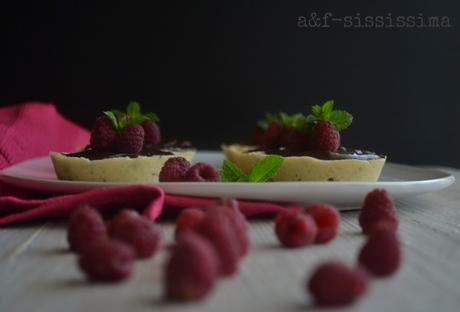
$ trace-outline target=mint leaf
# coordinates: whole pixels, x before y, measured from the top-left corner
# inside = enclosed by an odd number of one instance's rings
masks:
[[[329,113],[333,111],[334,101],[335,100],[328,100],[330,101],[326,101],[322,106],[322,113],[325,114]]]
[[[226,182],[233,182],[246,181],[249,179],[248,178],[235,164],[228,160],[224,160],[221,175],[222,175],[222,179]]]
[[[117,117],[116,117],[114,112],[110,111],[107,111],[103,112],[108,118],[109,119],[116,130],[120,129]]]
[[[128,115],[134,117],[140,115],[141,109],[140,110],[140,105],[139,103],[135,101],[130,101],[126,109]]]
[[[249,175],[249,181],[254,182],[265,182],[276,174],[280,168],[284,160],[283,157],[276,155],[268,155],[268,156],[256,163],[252,169]]]
[[[159,118],[155,113],[151,112],[147,112],[149,113],[145,113],[144,116],[148,118],[148,120],[156,121],[157,123],[159,120]]]
[[[321,115],[322,111],[322,107],[319,105],[313,105],[311,109],[312,112],[314,116],[318,116],[319,117]]]
[[[331,112],[330,113],[327,120],[331,121],[334,125],[337,131],[341,131],[347,128],[351,125],[353,118],[353,116],[349,113],[345,111],[340,110],[336,110]]]

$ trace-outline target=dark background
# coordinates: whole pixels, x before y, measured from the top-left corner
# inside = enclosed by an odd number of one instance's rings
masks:
[[[0,106],[31,100],[52,101],[65,116],[89,128],[98,112],[110,108],[123,108],[129,100],[139,100],[145,109],[157,112],[160,116],[164,137],[190,138],[199,148],[218,149],[219,143],[246,140],[256,121],[267,111],[305,112],[311,104],[334,98],[338,106],[351,112],[356,117],[352,127],[342,133],[342,142],[348,146],[368,148],[388,155],[391,161],[415,164],[440,164],[460,167],[460,148],[458,144],[460,107],[460,85],[458,77],[460,62],[459,2],[451,0],[367,1],[302,1],[250,0],[244,1],[150,1],[143,4],[133,1],[103,3],[74,1],[20,1],[2,2],[0,15],[2,25],[0,75],[1,79]],[[354,15],[400,15],[449,16],[452,28],[372,29],[344,28],[338,24],[328,29],[302,29],[297,27],[297,17],[331,11],[335,16]]]

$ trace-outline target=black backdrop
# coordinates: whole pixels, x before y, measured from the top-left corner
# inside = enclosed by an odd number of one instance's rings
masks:
[[[460,167],[460,148],[458,144],[460,107],[459,82],[460,63],[459,16],[460,4],[453,0],[363,1],[313,1],[250,0],[244,1],[152,1],[142,4],[132,1],[106,3],[73,1],[21,1],[1,2],[2,40],[0,106],[32,100],[53,101],[63,114],[88,128],[96,114],[107,108],[123,108],[129,100],[139,100],[146,109],[155,111],[160,115],[164,137],[190,138],[199,148],[216,149],[220,143],[243,140],[248,136],[256,120],[267,111],[297,112],[306,110],[310,104],[335,99],[338,106],[353,113],[356,122],[341,135],[346,146],[363,147],[387,154],[393,161],[418,164],[442,164]],[[336,17],[353,16],[448,16],[451,28],[348,28],[336,23],[329,28],[298,28],[302,16],[310,17],[315,12],[320,16],[329,11]]]

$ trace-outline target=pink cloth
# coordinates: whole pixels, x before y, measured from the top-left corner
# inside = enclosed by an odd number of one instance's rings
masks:
[[[194,207],[204,207],[216,199],[181,196],[165,195],[161,188],[154,186],[138,185],[101,188],[77,194],[53,196],[49,194],[42,194],[16,188],[0,183],[0,226],[32,219],[64,217],[77,207],[84,204],[89,204],[102,211],[130,208],[141,210],[146,217],[153,220],[159,217],[165,207],[170,211],[176,212],[183,208]],[[89,141],[89,132],[67,120],[58,113],[53,105],[34,102],[0,109],[0,169],[30,158],[46,155],[51,151],[72,151],[79,147],[87,145]],[[248,216],[264,213],[275,213],[284,210],[288,207],[273,203],[249,201],[239,201],[241,211]],[[294,205],[288,208],[300,208]]]

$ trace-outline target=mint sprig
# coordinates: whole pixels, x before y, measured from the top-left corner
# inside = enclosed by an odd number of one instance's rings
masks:
[[[321,105],[313,105],[311,108],[311,113],[305,116],[305,115],[299,113],[291,115],[282,112],[277,114],[267,113],[264,120],[258,122],[258,125],[264,129],[267,129],[271,122],[276,121],[286,128],[294,128],[302,133],[306,133],[310,132],[318,121],[328,121],[332,122],[337,131],[341,131],[347,128],[351,125],[353,118],[351,114],[343,110],[334,110],[334,100],[329,100]]]
[[[283,157],[276,155],[269,155],[264,158],[256,163],[252,168],[249,174],[247,175],[240,170],[235,164],[228,160],[224,160],[221,174],[224,181],[227,182],[266,182],[276,174],[282,165],[284,160]]]
[[[152,112],[142,113],[140,104],[135,101],[130,101],[126,108],[126,113],[119,110],[114,110],[102,112],[108,117],[114,127],[117,131],[121,131],[124,128],[129,125],[138,124],[146,120],[150,120],[158,122],[159,120],[158,116]]]
[[[337,131],[341,131],[349,127],[353,120],[353,116],[349,113],[345,111],[341,110],[334,110],[334,100],[330,100],[321,105],[312,105],[312,113],[305,118],[308,119],[308,123],[315,123],[319,121],[328,121],[332,122]]]

